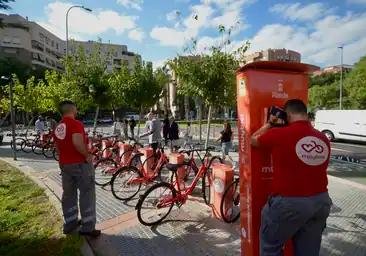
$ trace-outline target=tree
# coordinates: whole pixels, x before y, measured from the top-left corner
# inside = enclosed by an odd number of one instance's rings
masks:
[[[93,105],[97,107],[94,123],[93,133],[95,132],[100,108],[110,107],[111,90],[109,84],[109,77],[106,71],[107,67],[107,63],[110,59],[110,53],[105,54],[102,48],[101,40],[100,39],[94,44],[94,48],[91,54],[87,54],[82,46],[79,45],[76,54],[70,53],[62,60],[68,75],[66,82],[71,91],[81,97],[77,99],[91,105],[89,107],[93,106]]]
[[[347,76],[344,82],[344,86],[345,92],[349,94],[349,107],[353,109],[366,109],[366,56],[363,56],[355,65],[354,67]]]
[[[10,10],[11,8],[9,4],[15,1],[13,0],[0,0],[0,10]],[[0,19],[0,28],[3,28],[4,26],[3,21],[4,20]]]
[[[235,72],[239,68],[242,57],[249,47],[248,41],[235,52],[227,52],[226,50],[231,43],[229,39],[233,26],[227,30],[223,25],[219,25],[218,29],[222,39],[220,45],[209,47],[207,53],[197,53],[196,49],[197,39],[192,39],[192,44],[186,46],[185,52],[190,55],[184,56],[179,55],[175,58],[169,61],[169,65],[178,78],[178,93],[182,95],[195,96],[199,96],[209,108],[206,143],[207,148],[210,134],[210,123],[212,110],[213,106],[218,107],[222,107],[233,104],[235,100],[236,90],[236,76]],[[194,18],[198,20],[197,14]]]

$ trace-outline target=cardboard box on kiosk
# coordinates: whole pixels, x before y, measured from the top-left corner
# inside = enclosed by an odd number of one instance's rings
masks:
[[[261,222],[261,211],[269,197],[273,171],[271,154],[252,147],[250,143],[250,136],[262,126],[268,120],[269,114],[269,109],[273,106],[281,108],[288,99],[300,99],[307,103],[308,99],[308,73],[320,68],[306,64],[275,61],[261,61],[247,64],[237,71],[237,92],[239,151],[240,183],[240,192],[241,243],[241,255],[250,256],[259,256],[259,230]],[[285,256],[293,255],[293,250],[291,240],[285,245]]]

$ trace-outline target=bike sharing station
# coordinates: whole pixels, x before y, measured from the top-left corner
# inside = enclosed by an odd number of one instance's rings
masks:
[[[273,61],[260,61],[247,64],[237,71],[237,96],[238,118],[239,154],[240,188],[240,211],[241,233],[241,255],[250,256],[259,256],[259,233],[261,222],[261,211],[268,199],[273,176],[272,157],[270,153],[252,147],[250,143],[250,136],[267,122],[269,117],[271,107],[283,108],[285,102],[289,99],[300,99],[307,103],[308,101],[308,74],[316,69],[316,67],[308,64]],[[288,241],[284,249],[284,255],[289,256],[293,255],[292,241]]]

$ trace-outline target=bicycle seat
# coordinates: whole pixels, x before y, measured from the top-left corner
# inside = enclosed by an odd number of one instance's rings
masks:
[[[133,157],[137,156],[138,157],[145,155],[144,154],[140,152],[133,152],[132,155]]]
[[[178,168],[179,169],[181,167],[185,165],[185,163],[181,164],[177,164],[167,163],[166,166],[167,169],[171,171],[176,172]]]

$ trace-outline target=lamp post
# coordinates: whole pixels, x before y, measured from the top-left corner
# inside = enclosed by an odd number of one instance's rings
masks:
[[[340,56],[341,68],[340,81],[340,85],[339,102],[339,109],[342,110],[342,98],[343,82],[343,46],[341,46],[337,48],[341,49],[340,50]]]
[[[9,81],[10,93],[9,92],[10,100],[11,117],[12,135],[12,142],[13,154],[13,158],[16,162],[17,159],[16,152],[15,131],[15,113],[14,106],[13,87],[13,78],[11,77],[2,76],[1,79]]]
[[[89,8],[87,8],[83,6],[77,5],[73,5],[75,6],[71,6],[68,10],[66,14],[66,56],[68,56],[68,17],[69,13],[71,10],[71,9],[75,8],[79,8],[83,9],[88,12],[92,12],[93,11]]]

